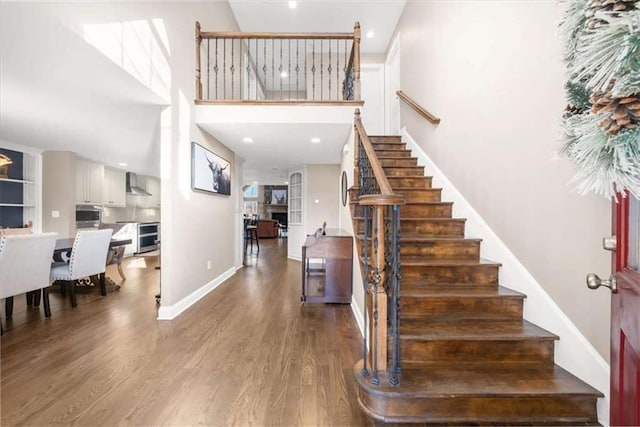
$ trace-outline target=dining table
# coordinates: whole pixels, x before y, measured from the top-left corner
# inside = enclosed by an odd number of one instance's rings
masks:
[[[75,238],[64,238],[56,240],[53,257],[54,262],[68,262],[74,243]],[[116,238],[110,240],[109,249],[130,244],[132,243],[132,239],[120,239]],[[99,282],[101,294],[102,296],[106,296],[106,271],[99,274]]]

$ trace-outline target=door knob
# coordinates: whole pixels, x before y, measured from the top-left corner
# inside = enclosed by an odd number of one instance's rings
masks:
[[[604,286],[610,288],[612,293],[617,293],[618,291],[616,279],[612,274],[608,280],[604,280],[600,279],[597,275],[593,273],[589,273],[586,278],[587,285],[589,289],[597,289],[601,286]]]

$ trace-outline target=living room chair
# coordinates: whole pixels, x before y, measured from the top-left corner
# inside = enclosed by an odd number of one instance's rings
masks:
[[[5,299],[6,316],[11,318],[13,307],[13,296],[42,290],[42,298],[44,302],[45,316],[50,318],[51,314],[48,293],[48,288],[50,284],[50,270],[57,237],[57,233],[46,233],[42,234],[6,235],[0,236],[0,299]]]
[[[103,274],[106,269],[106,260],[113,229],[78,231],[75,238],[69,261],[69,263],[54,263],[51,269],[51,281],[63,281],[65,286],[69,285],[72,307],[77,307],[77,301],[74,281],[89,276],[96,275],[100,275],[100,283],[101,293],[104,297],[106,293],[105,279]]]

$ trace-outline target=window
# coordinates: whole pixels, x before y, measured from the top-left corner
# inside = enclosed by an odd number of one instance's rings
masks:
[[[245,190],[244,195],[245,198],[257,198],[258,196],[258,185],[256,184],[254,184],[250,186]]]
[[[245,201],[244,204],[244,214],[248,216],[250,216],[254,215],[258,213],[258,206],[257,201]]]
[[[302,214],[302,187],[303,183],[302,178],[302,173],[298,172],[295,172],[290,175],[289,184],[289,223],[296,224],[302,224],[303,219]]]

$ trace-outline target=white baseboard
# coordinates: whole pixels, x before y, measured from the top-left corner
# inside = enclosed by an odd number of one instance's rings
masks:
[[[296,261],[300,261],[302,260],[301,257],[296,256],[292,255],[288,255],[288,259],[290,259]]]
[[[599,422],[606,426],[609,422],[609,385],[610,369],[609,365],[553,300],[544,289],[470,204],[415,141],[404,126],[402,130],[402,140],[418,159],[418,165],[427,166],[428,174],[433,176],[434,187],[443,188],[442,195],[443,199],[454,203],[454,217],[466,217],[466,235],[482,238],[482,257],[501,263],[500,282],[507,283],[509,287],[527,295],[524,304],[524,318],[558,335],[560,340],[555,347],[555,359],[556,363],[603,393],[606,396],[598,401],[598,412]]]
[[[161,306],[158,311],[158,320],[172,320],[194,304],[233,275],[239,269],[235,266],[234,266],[204,285],[182,299],[175,304],[170,306]]]
[[[360,330],[361,334],[364,339],[364,316],[353,296],[352,295],[351,307],[354,318]]]

